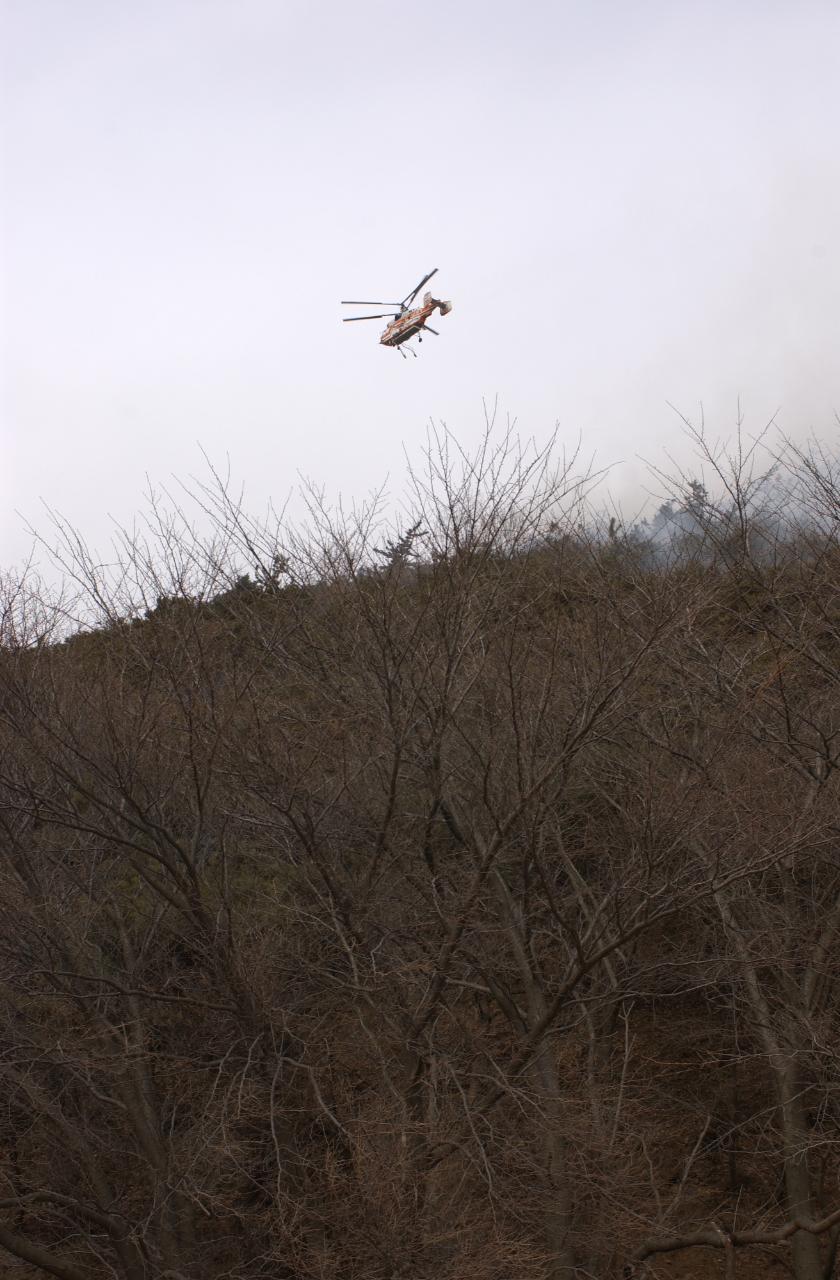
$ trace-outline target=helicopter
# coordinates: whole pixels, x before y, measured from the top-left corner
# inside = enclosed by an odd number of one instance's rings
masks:
[[[402,301],[397,303],[352,301],[342,301],[341,305],[381,305],[398,308],[398,310],[357,317],[346,317],[343,322],[351,322],[381,318],[393,317],[380,336],[380,344],[398,349],[405,359],[406,352],[401,345],[417,334],[420,343],[424,332],[430,332],[439,337],[438,331],[426,323],[437,308],[443,317],[452,310],[452,303],[434,298],[430,292],[426,292],[420,306],[412,309],[412,305],[418,293],[439,270],[434,267]],[[416,351],[409,346],[408,350],[416,357]]]

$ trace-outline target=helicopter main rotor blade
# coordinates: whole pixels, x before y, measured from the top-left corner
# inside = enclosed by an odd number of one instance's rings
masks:
[[[372,301],[350,300],[342,300],[341,305],[386,305],[390,307],[400,307],[402,304],[398,302],[391,303],[386,301]]]
[[[343,318],[344,323],[364,320],[369,320],[389,317],[397,318],[395,313],[388,312],[390,313],[379,313],[372,315],[356,317]]]
[[[423,330],[433,333],[436,336],[440,336],[438,331],[427,325],[423,325]]]
[[[408,294],[401,305],[404,306],[410,306],[420,289],[437,273],[438,269],[436,267],[424,277],[412,292]]]

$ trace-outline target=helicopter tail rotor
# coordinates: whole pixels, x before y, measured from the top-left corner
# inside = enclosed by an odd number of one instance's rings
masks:
[[[427,292],[423,298],[423,306],[428,306],[437,307],[440,311],[441,315],[446,316],[452,309],[452,305],[451,301],[445,301],[436,299],[432,296],[431,292]]]

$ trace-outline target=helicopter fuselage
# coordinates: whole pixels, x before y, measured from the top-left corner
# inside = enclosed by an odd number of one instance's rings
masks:
[[[415,320],[416,313],[408,312],[405,316],[397,318],[389,324],[380,336],[380,344],[392,347],[397,347],[421,331],[424,322]]]
[[[380,344],[392,347],[397,347],[414,336],[422,333],[427,321],[438,307],[446,315],[451,308],[451,303],[444,303],[427,295],[421,307],[410,310],[397,317],[385,328],[380,337]]]

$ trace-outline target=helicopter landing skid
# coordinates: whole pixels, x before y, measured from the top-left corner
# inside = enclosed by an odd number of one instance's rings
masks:
[[[402,345],[397,348],[404,359],[407,359],[407,353]],[[417,353],[414,349],[409,347],[408,349],[415,358],[417,357]]]

